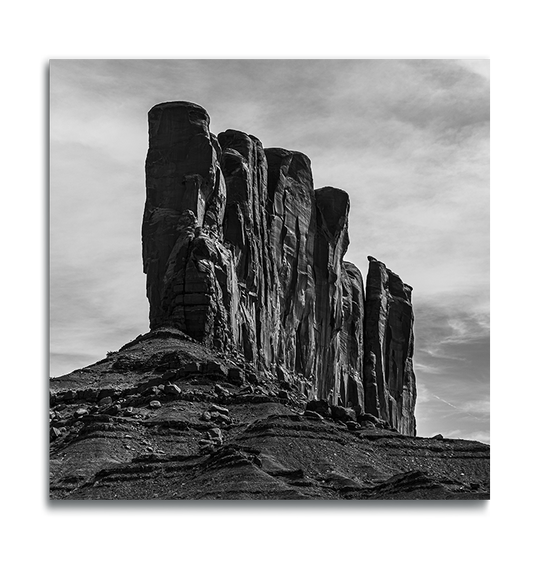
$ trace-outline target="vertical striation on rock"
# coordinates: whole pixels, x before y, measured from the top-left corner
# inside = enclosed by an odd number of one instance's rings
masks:
[[[268,166],[268,196],[267,205],[269,241],[267,245],[268,255],[274,261],[274,289],[271,295],[276,302],[276,311],[273,326],[275,333],[274,349],[277,362],[292,371],[300,372],[309,377],[313,376],[316,367],[315,344],[315,284],[313,266],[314,238],[316,231],[316,212],[310,159],[303,154],[278,148],[265,149]]]
[[[144,270],[147,275],[147,294],[150,304],[150,328],[155,328],[166,325],[173,325],[201,341],[223,348],[234,343],[236,326],[235,315],[235,275],[231,253],[221,243],[226,192],[219,162],[220,149],[215,137],[209,132],[209,115],[199,106],[186,102],[172,102],[157,105],[149,111],[149,147],[146,163],[146,183],[147,195],[142,229]]]
[[[310,159],[302,153],[278,148],[265,149],[256,137],[230,129],[215,136],[209,132],[209,116],[201,106],[186,102],[170,102],[157,105],[149,111],[149,148],[146,163],[147,195],[142,229],[144,270],[147,275],[147,294],[150,304],[150,328],[173,326],[212,348],[239,350],[255,366],[283,377],[301,373],[310,383],[309,397],[320,398],[378,416],[403,433],[414,434],[415,379],[412,368],[413,343],[411,289],[381,263],[371,259],[365,298],[362,274],[356,266],[343,260],[349,243],[348,231],[349,195],[333,186],[314,190]]]
[[[339,334],[339,344],[342,351],[342,368],[339,387],[340,396],[345,405],[354,407],[357,413],[365,412],[364,401],[365,396],[363,383],[364,347],[364,288],[362,274],[354,264],[347,262],[343,262],[342,274],[343,302],[343,315],[342,328]]]
[[[341,389],[341,379],[347,363],[347,340],[340,335],[345,319],[343,293],[343,258],[349,244],[348,227],[349,197],[345,191],[331,187],[325,187],[315,191],[317,211],[317,230],[315,242],[314,265],[316,289],[317,354],[318,358],[317,376],[318,398],[326,398],[336,404],[341,396],[343,403],[346,396],[345,388]]]
[[[414,315],[411,300],[412,287],[403,283],[399,276],[392,272],[381,262],[372,257],[368,257],[369,263],[366,290],[364,333],[365,361],[365,407],[366,411],[388,421],[391,426],[408,435],[416,435],[416,424],[414,414],[416,395],[415,375],[413,369],[414,333],[413,329]]]
[[[262,362],[268,366],[275,361],[274,321],[276,313],[275,304],[271,293],[275,291],[275,279],[272,259],[266,247],[268,241],[267,218],[265,207],[267,200],[267,162],[261,142],[252,136],[233,130],[227,130],[217,136],[222,149],[221,164],[227,191],[227,200],[224,221],[224,237],[234,256],[235,272],[238,284],[238,311],[240,323],[236,335],[237,346],[242,350],[246,359],[254,363]]]

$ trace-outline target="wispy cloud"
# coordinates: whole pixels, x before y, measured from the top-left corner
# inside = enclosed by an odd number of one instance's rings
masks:
[[[471,316],[466,319],[460,316],[456,318],[452,318],[448,319],[448,325],[452,330],[452,334],[445,338],[442,342],[442,344],[452,344],[463,343],[477,339],[488,331],[488,325],[484,322],[479,321],[477,316]],[[481,320],[484,321],[485,317],[481,317]]]
[[[441,298],[428,297],[416,307],[415,332],[415,368],[419,389],[424,388],[423,401],[417,411],[419,434],[426,435],[449,432],[460,425],[465,432],[488,431],[489,422],[490,338],[488,309],[484,300],[480,297],[449,296]]]
[[[489,416],[490,412],[490,402],[488,398],[483,397],[483,398],[464,403],[461,405],[462,410],[468,413],[472,413],[478,416]]]
[[[424,372],[417,372],[419,386],[422,381],[427,391],[418,399],[416,411],[418,430],[419,435],[431,435],[435,433],[445,433],[458,426],[462,427],[464,431],[488,431],[490,417],[489,402],[489,378],[473,379],[470,370],[476,370],[475,365],[469,368],[457,369],[446,368],[444,373],[435,374]]]
[[[414,363],[415,371],[419,373],[439,374],[438,373],[442,370],[438,367],[430,366],[428,364],[424,364],[424,363],[417,360],[416,359]]]
[[[482,431],[466,432],[460,429],[458,429],[447,432],[445,437],[450,438],[462,439],[467,440],[478,441],[483,443],[490,444],[490,435],[489,431]]]

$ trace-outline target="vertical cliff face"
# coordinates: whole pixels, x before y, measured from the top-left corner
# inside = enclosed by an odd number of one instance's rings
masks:
[[[365,397],[363,380],[364,370],[364,288],[362,274],[356,266],[348,262],[343,262],[342,275],[343,311],[342,327],[338,335],[338,345],[341,351],[340,363],[342,364],[339,393],[341,399],[345,405],[353,407],[359,413],[365,411]]]
[[[345,387],[341,388],[344,382],[344,372],[347,362],[346,350],[340,342],[341,334],[346,317],[344,313],[343,286],[343,258],[349,244],[348,227],[349,197],[345,191],[330,187],[326,187],[316,190],[315,195],[317,210],[317,231],[315,241],[314,266],[316,289],[317,357],[319,357],[317,370],[318,392],[320,398],[329,398],[335,403],[346,400]]]
[[[412,368],[413,340],[410,288],[378,261],[371,260],[365,299],[362,275],[354,265],[343,260],[349,243],[348,230],[349,197],[345,191],[328,186],[314,191],[310,159],[301,153],[278,148],[264,149],[258,138],[230,129],[216,136],[210,134],[208,112],[186,101],[159,104],[149,111],[149,148],[146,164],[147,196],[142,230],[144,270],[146,274],[151,328],[173,325],[208,346],[241,351],[249,362],[274,373],[303,374],[311,383],[309,396],[377,415],[404,433],[414,434],[415,383]]]
[[[268,239],[267,224],[267,216],[264,208],[267,200],[267,164],[265,154],[260,141],[244,133],[232,130],[228,130],[217,137],[222,149],[221,164],[226,186],[227,195],[223,229],[225,241],[231,250],[237,283],[235,297],[237,301],[238,326],[235,332],[235,343],[243,352],[247,360],[257,363],[261,356],[257,349],[264,349],[266,363],[271,364],[273,356],[271,339],[273,328],[274,302],[269,296],[274,281],[272,260],[268,257],[264,247]]]
[[[275,278],[274,287],[270,294],[276,302],[275,320],[272,325],[274,332],[274,360],[291,371],[300,372],[309,377],[313,377],[316,369],[315,340],[315,284],[313,268],[314,237],[316,232],[316,210],[310,160],[303,154],[276,148],[266,150],[268,166],[268,197],[266,206],[269,238],[266,245],[267,255],[273,260]]]
[[[206,111],[196,105],[185,102],[174,102],[157,105],[149,111],[149,149],[146,161],[146,177],[147,197],[142,227],[144,271],[147,275],[147,294],[150,304],[150,328],[173,325],[201,341],[220,347],[229,346],[235,337],[236,323],[235,270],[231,253],[221,242],[226,199],[225,184],[219,162],[220,148],[216,139],[209,131],[209,118]]]
[[[364,332],[365,364],[365,403],[366,411],[382,418],[403,433],[415,436],[416,428],[414,413],[416,397],[416,388],[413,367],[414,337],[413,328],[414,316],[411,301],[411,287],[403,283],[399,276],[392,272],[381,262],[369,256],[369,267],[366,289]]]

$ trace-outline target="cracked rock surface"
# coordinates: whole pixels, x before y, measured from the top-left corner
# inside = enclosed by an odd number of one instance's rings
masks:
[[[149,111],[149,148],[146,163],[147,196],[142,231],[144,270],[146,274],[151,328],[175,327],[199,342],[215,349],[240,351],[252,366],[273,372],[280,369],[302,375],[310,381],[308,396],[381,417],[401,433],[416,435],[414,412],[416,389],[412,365],[413,345],[413,316],[409,288],[382,263],[371,259],[366,289],[359,268],[343,259],[349,245],[348,222],[350,203],[348,192],[330,186],[314,190],[310,158],[302,153],[279,148],[264,148],[257,137],[231,129],[214,136],[209,130],[209,116],[201,106],[186,102],[170,102],[157,105]]]

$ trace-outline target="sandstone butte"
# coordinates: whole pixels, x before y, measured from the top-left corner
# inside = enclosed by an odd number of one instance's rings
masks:
[[[314,190],[311,162],[304,154],[277,148],[264,149],[257,138],[231,129],[215,136],[209,132],[209,117],[204,109],[184,101],[156,105],[149,113],[149,148],[146,163],[147,196],[142,230],[144,270],[147,275],[147,293],[150,304],[150,328],[175,327],[204,344],[221,350],[238,349],[249,363],[261,370],[283,369],[312,381],[308,395],[379,417],[404,434],[416,435],[414,412],[416,390],[413,369],[413,315],[410,287],[378,261],[370,257],[366,296],[360,270],[343,259],[349,243],[348,229],[349,193],[331,186]]]
[[[190,102],[168,102],[154,106],[148,114],[149,146],[146,162],[146,201],[142,226],[143,267],[147,277],[150,330],[97,363],[50,381],[51,471],[50,493],[53,499],[188,499],[192,498],[235,499],[487,499],[489,447],[476,442],[416,437],[413,312],[410,285],[370,255],[365,289],[360,269],[343,259],[348,247],[349,194],[333,186],[314,189],[310,158],[302,153],[278,148],[264,148],[258,138],[233,129],[213,136],[206,110]]]

